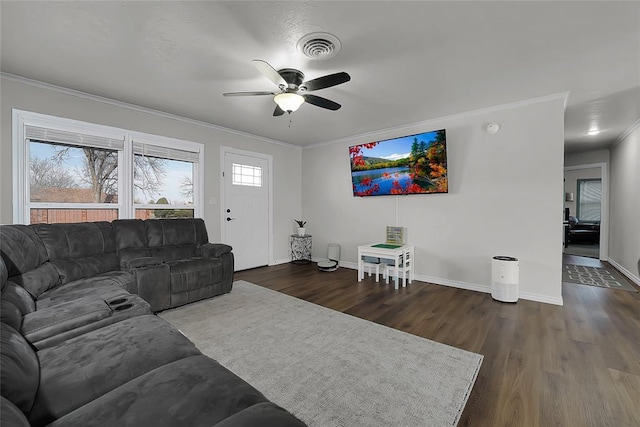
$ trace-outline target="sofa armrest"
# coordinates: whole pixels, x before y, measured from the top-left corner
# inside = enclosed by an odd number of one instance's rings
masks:
[[[136,282],[133,292],[149,303],[153,312],[157,312],[171,307],[170,273],[170,268],[168,264],[161,262],[154,265],[148,265],[130,269],[130,272],[134,275]]]
[[[201,245],[197,247],[196,251],[196,255],[200,257],[218,258],[224,254],[232,251],[232,247],[228,245],[219,243],[217,244],[207,243]]]
[[[128,269],[133,268],[137,268],[148,267],[160,265],[164,262],[160,258],[154,257],[141,257],[139,258],[134,258],[124,261],[122,264],[123,267]]]

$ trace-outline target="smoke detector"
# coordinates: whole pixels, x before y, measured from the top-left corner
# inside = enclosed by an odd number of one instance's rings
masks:
[[[301,37],[297,44],[297,50],[309,58],[315,60],[326,60],[336,55],[341,50],[341,42],[337,37],[331,34],[322,32],[314,32]]]

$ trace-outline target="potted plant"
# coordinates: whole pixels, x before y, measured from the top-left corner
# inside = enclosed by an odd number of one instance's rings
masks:
[[[305,228],[306,221],[300,220],[293,220],[297,223],[298,227],[298,235],[300,236],[304,236],[305,234],[306,229]]]

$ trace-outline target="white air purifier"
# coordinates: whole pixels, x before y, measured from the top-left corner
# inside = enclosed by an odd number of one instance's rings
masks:
[[[492,260],[492,289],[491,294],[493,299],[503,302],[517,302],[519,295],[519,261],[515,258],[507,256],[494,256]]]

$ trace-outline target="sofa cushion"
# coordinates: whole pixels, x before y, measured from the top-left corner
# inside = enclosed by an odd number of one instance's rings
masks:
[[[0,253],[7,269],[8,279],[24,287],[35,298],[48,289],[57,285],[59,281],[59,275],[53,266],[47,262],[48,256],[44,246],[41,241],[30,226],[20,225],[2,225],[0,229]]]
[[[15,329],[1,322],[0,357],[0,382],[2,386],[0,390],[1,395],[9,400],[27,415],[32,408],[38,388],[40,377],[38,360],[35,353],[24,338]]]
[[[19,309],[15,305],[9,301],[2,299],[0,302],[0,321],[10,326],[14,329],[19,331],[22,325],[23,316]]]
[[[176,246],[189,245],[196,246],[202,244],[208,243],[208,236],[204,222],[201,218],[187,219],[153,219],[145,221],[148,245],[150,248],[166,246]]]
[[[29,427],[30,425],[27,419],[23,413],[12,403],[7,399],[0,396],[0,425],[6,426],[17,427]]]
[[[113,271],[93,277],[77,280],[52,289],[42,294],[38,299],[36,304],[38,309],[49,307],[87,296],[93,296],[100,299],[108,299],[123,295],[128,295],[131,288],[135,288],[135,277],[126,271]]]
[[[142,268],[160,266],[164,262],[160,258],[152,257],[141,257],[137,258],[131,258],[120,264],[124,267],[130,269]]]
[[[107,425],[118,426],[122,425],[141,426],[213,426],[237,413],[267,400],[260,392],[215,361],[205,356],[200,355],[179,360],[143,375],[113,390],[53,423],[52,426],[102,426]],[[280,418],[279,423],[233,424],[228,425],[303,426],[294,416]]]
[[[283,426],[300,427],[307,426],[303,422],[298,419],[281,407],[271,402],[262,402],[249,407],[231,416],[216,424],[216,427],[233,427],[246,426],[277,427]]]
[[[147,242],[145,221],[138,219],[121,219],[112,221],[112,227],[114,228],[116,248],[117,251],[129,248],[143,248],[147,247]]]
[[[60,280],[60,276],[57,270],[50,262],[47,262],[42,265],[30,271],[24,273],[20,275],[12,276],[10,280],[26,289],[30,295],[36,298],[40,295],[48,290],[53,288],[59,284]]]
[[[116,220],[112,222],[115,234],[116,248],[121,267],[127,268],[126,263],[132,259],[149,257],[149,251],[147,241],[147,235],[145,221],[138,219],[125,219],[121,220]]]
[[[145,373],[179,359],[200,354],[193,343],[167,322],[153,315],[147,315],[124,320],[116,323],[71,339],[57,346],[38,351],[38,356],[41,366],[41,380],[34,405],[28,417],[33,424],[45,424],[64,415]]]
[[[205,258],[193,258],[189,259],[182,259],[168,262],[170,269],[171,294],[180,293],[195,289],[201,288],[222,281],[222,266],[219,259]]]
[[[25,315],[22,320],[21,334],[38,350],[57,345],[72,338],[131,317],[153,314],[149,304],[136,295],[123,295],[105,300],[98,299],[93,296],[88,296],[47,308]]]
[[[3,292],[8,282],[8,271],[5,263],[1,255],[0,258],[0,281],[1,289]]]
[[[152,257],[156,257],[160,259],[165,262],[168,262],[177,260],[188,259],[195,256],[196,252],[196,247],[193,245],[173,245],[169,246],[164,246],[160,247],[150,248],[149,251]]]
[[[53,224],[37,224],[32,226],[42,241],[45,247],[50,260],[57,270],[60,276],[60,283],[63,284],[84,278],[119,269],[119,262],[116,254],[115,235],[111,224],[107,222],[93,222],[89,223]]]
[[[8,281],[6,286],[2,292],[2,299],[10,302],[18,308],[23,315],[35,311],[36,307],[34,299],[25,288],[10,281]]]
[[[105,285],[111,285],[123,288],[129,291],[135,289],[135,279],[132,274],[126,271],[121,271],[110,271],[86,278],[80,279],[66,284],[63,286],[93,286],[94,284]]]
[[[105,300],[120,297],[128,296],[129,292],[117,286],[98,284],[97,283],[92,286],[71,286],[61,290],[55,289],[44,294],[42,298],[37,301],[38,310],[49,308],[85,297],[91,297]]]
[[[28,272],[45,263],[48,259],[47,253],[42,243],[31,228],[25,225],[16,224],[14,225],[6,225],[0,226],[0,250],[4,261],[8,270],[8,276],[10,277]]]
[[[90,256],[79,258],[72,258],[64,260],[51,261],[58,271],[60,278],[60,283],[63,284],[86,278],[90,278],[106,272],[119,270],[119,263],[116,253],[106,253],[106,254]]]

